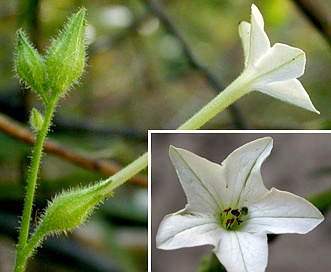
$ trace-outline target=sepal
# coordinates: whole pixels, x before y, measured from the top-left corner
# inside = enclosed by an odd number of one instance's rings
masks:
[[[69,87],[77,81],[84,71],[86,55],[85,54],[85,38],[86,18],[85,20],[86,9],[82,8],[70,18],[65,28],[53,42],[46,57],[46,67],[50,83],[52,94],[59,95],[65,94]]]
[[[96,207],[100,203],[106,198],[113,194],[107,192],[106,187],[110,184],[102,182],[92,186],[65,191],[55,197],[49,204],[39,222],[38,228],[44,235],[57,234],[62,232],[66,233],[77,227],[81,224],[84,223],[89,216]]]
[[[46,73],[46,68],[44,59],[34,47],[33,47],[23,31],[18,29],[17,34],[17,41],[15,57],[15,70],[18,76],[22,81],[25,84],[41,96],[44,101],[47,100],[45,90],[45,85],[47,80]]]

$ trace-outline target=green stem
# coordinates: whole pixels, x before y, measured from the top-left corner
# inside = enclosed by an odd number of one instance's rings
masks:
[[[113,190],[121,185],[133,176],[138,173],[142,170],[147,167],[148,163],[148,153],[146,152],[141,156],[130,164],[106,180],[105,179],[105,183],[110,182],[110,185],[106,187],[107,193],[109,193],[113,191]]]
[[[235,101],[245,94],[245,84],[244,77],[240,76],[235,80],[225,90],[218,95],[210,102],[191,118],[178,128],[176,130],[194,130],[199,128],[213,117]],[[146,153],[140,157],[136,160],[108,179],[104,181],[105,183],[110,182],[110,185],[106,189],[107,193],[111,192],[116,188],[121,185],[134,175],[138,173],[143,169],[147,167],[148,163],[148,154]]]
[[[27,257],[24,253],[24,249],[27,243],[29,232],[30,221],[32,210],[37,180],[43,148],[43,145],[49,129],[57,101],[58,100],[54,99],[46,106],[42,129],[38,132],[33,153],[29,175],[27,181],[27,185],[26,194],[24,202],[24,206],[21,223],[18,246],[16,263],[14,272],[23,272],[26,264]]]
[[[210,102],[197,113],[176,130],[194,130],[200,128],[204,124],[211,119],[217,114],[245,94],[245,86],[247,82],[245,82],[245,76],[239,76],[236,80],[231,83],[225,90],[218,95]],[[134,175],[138,173],[143,169],[147,167],[148,163],[148,154],[146,153],[140,157],[136,160],[108,179],[104,181],[105,183],[110,182],[110,185],[106,189],[108,193],[112,191],[116,188],[121,185]]]
[[[227,107],[233,103],[241,97],[246,94],[247,90],[246,91],[245,87],[247,83],[245,80],[247,77],[242,74],[235,80],[225,89],[206,105],[197,113],[193,116],[176,130],[193,130],[198,129],[215,116]]]
[[[51,121],[56,104],[56,99],[53,104],[47,106],[42,129],[38,134],[36,141],[31,167],[30,175],[28,179],[27,191],[23,213],[21,229],[19,239],[18,249],[15,272],[23,272],[28,258],[32,253],[34,249],[43,238],[43,234],[41,236],[37,233],[34,234],[28,244],[27,242],[29,231],[29,226],[37,178],[43,146]],[[246,83],[243,77],[240,76],[221,93],[217,96],[190,119],[178,128],[178,130],[192,130],[200,128],[204,124],[228,106],[245,94],[245,87]],[[110,183],[109,184],[102,193],[106,196],[133,176],[148,166],[148,154],[147,152],[140,157],[117,173],[101,183],[102,184]]]
[[[41,229],[39,228],[38,227],[36,231],[33,235],[29,240],[28,242],[22,250],[21,255],[22,256],[20,261],[21,263],[22,264],[18,264],[16,261],[16,266],[14,272],[21,272],[25,271],[25,269],[26,263],[28,259],[32,254],[35,248],[41,243],[45,236],[45,232]]]

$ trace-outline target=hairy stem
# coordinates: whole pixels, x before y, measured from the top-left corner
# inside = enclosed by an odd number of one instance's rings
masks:
[[[51,121],[56,104],[56,100],[51,105],[47,105],[43,126],[40,132],[38,133],[32,160],[30,173],[27,184],[27,190],[22,218],[22,222],[19,240],[15,272],[23,272],[28,258],[32,253],[34,249],[38,244],[42,240],[43,236],[36,235],[37,233],[27,242],[29,231],[30,220],[33,203],[34,195],[42,152],[44,143]],[[245,82],[244,77],[239,76],[236,80],[191,118],[176,130],[193,130],[198,129],[217,114],[245,94]],[[104,184],[110,183],[103,191],[102,194],[106,196],[118,187],[135,175],[148,166],[148,154],[147,152],[124,168],[106,180],[101,183]]]
[[[38,132],[35,145],[33,152],[29,174],[27,181],[26,194],[24,202],[24,206],[21,223],[17,253],[17,256],[15,268],[14,272],[20,272],[24,271],[25,266],[27,258],[24,253],[24,249],[27,243],[28,238],[29,234],[30,221],[32,210],[35,192],[42,154],[43,149],[43,145],[49,129],[57,101],[55,98],[46,107],[45,111],[44,122],[41,130]]]

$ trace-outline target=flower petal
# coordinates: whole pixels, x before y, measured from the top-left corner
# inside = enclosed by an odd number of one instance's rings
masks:
[[[188,200],[187,210],[194,210],[195,213],[202,213],[215,214],[222,210],[220,198],[218,195],[219,189],[218,189],[221,185],[224,174],[222,174],[223,170],[220,165],[213,163],[190,152],[189,151],[171,146],[169,153],[171,159],[186,195]]]
[[[241,21],[238,27],[239,35],[242,41],[243,51],[244,49],[245,63],[245,68],[247,65],[249,55],[250,47],[250,40],[251,24],[247,22],[243,21]]]
[[[268,37],[264,30],[264,21],[262,15],[258,9],[254,4],[252,4],[251,9],[252,14],[251,17],[251,24],[250,43],[250,47],[248,61],[248,66],[254,65],[256,63],[267,53],[270,48],[270,42]]]
[[[282,191],[272,188],[269,193],[264,196],[260,201],[250,207],[249,208],[249,219],[247,219],[243,231],[254,233],[264,232],[277,234],[284,233],[294,233],[305,234],[314,228],[325,219],[318,209],[305,199],[288,192]]]
[[[283,81],[299,77],[304,74],[305,64],[306,62],[305,53],[301,50],[297,48],[289,46],[285,44],[277,43],[272,47],[259,63],[256,63],[256,68],[257,70],[255,76],[261,78],[258,81],[262,80],[267,83],[279,81]]]
[[[211,245],[217,245],[218,241],[225,231],[224,229],[220,228],[220,226],[214,217],[209,217],[201,215],[192,215],[185,212],[185,209],[174,214],[166,216],[160,224],[156,238],[156,244],[157,248],[166,250],[186,247],[190,247],[210,244]]]
[[[269,95],[281,100],[300,107],[309,110],[313,112],[320,113],[313,105],[308,94],[304,88],[299,80],[295,79],[285,81],[281,82],[275,82],[268,84],[256,84],[255,89],[261,92]]]
[[[264,272],[267,265],[268,251],[267,242],[267,238],[266,234],[262,233],[253,235],[249,233],[241,232],[234,232],[230,231],[222,237],[218,246],[214,251],[216,255],[220,261],[225,267],[228,272]]]
[[[283,44],[277,43],[270,48],[270,42],[264,30],[264,23],[263,18],[257,7],[253,3],[252,8],[251,24],[242,21],[239,26],[239,34],[242,41],[245,57],[245,70],[234,82],[244,87],[240,90],[243,94],[251,92],[249,91],[257,90],[290,103],[314,112],[319,113],[315,108],[310,100],[308,95],[299,81],[294,80],[304,74],[306,60],[305,53],[300,49]]]
[[[222,164],[226,168],[225,177],[226,181],[225,188],[221,188],[223,192],[222,197],[222,202],[227,204],[230,207],[234,207],[238,208],[242,206],[246,206],[249,203],[255,202],[268,192],[263,183],[260,171],[261,165],[271,152],[273,141],[271,137],[265,137],[251,142],[237,149],[227,157],[227,158]]]

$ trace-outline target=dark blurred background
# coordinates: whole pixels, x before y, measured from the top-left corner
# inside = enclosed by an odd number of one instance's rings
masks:
[[[34,94],[20,86],[13,73],[13,55],[16,29],[23,28],[41,53],[45,53],[50,43],[50,37],[55,37],[68,17],[82,5],[88,9],[88,27],[87,36],[89,56],[86,72],[81,81],[60,103],[49,138],[55,141],[68,149],[91,159],[106,159],[121,165],[126,165],[147,149],[147,129],[174,129],[204,105],[235,78],[243,70],[243,55],[237,27],[241,20],[250,21],[250,7],[253,1],[237,0],[167,0],[161,1],[139,0],[1,0],[0,7],[0,117],[10,118],[25,126],[32,106],[41,110],[40,103]],[[330,75],[331,67],[330,40],[318,23],[329,24],[328,17],[318,16],[314,26],[300,4],[304,0],[255,0],[256,4],[264,15],[267,32],[272,43],[281,42],[303,49],[307,56],[306,73],[300,79],[321,115],[317,115],[256,92],[239,100],[236,107],[221,113],[203,128],[210,129],[327,129],[331,128],[330,87]],[[126,185],[116,191],[115,197],[102,204],[90,221],[71,235],[67,249],[58,247],[65,244],[64,240],[50,239],[34,258],[28,271],[111,271],[110,267],[119,271],[146,271],[147,259],[147,189],[140,186]],[[0,131],[0,271],[12,271],[12,266],[17,235],[18,217],[21,213],[24,186],[31,152],[29,146]],[[55,193],[72,186],[83,185],[108,176],[76,166],[59,157],[45,155],[34,210],[36,216]],[[331,0],[318,1],[317,13],[330,14]]]
[[[273,150],[262,166],[261,171],[265,185],[269,190],[273,187],[307,198],[330,188],[331,182],[331,134],[325,134],[293,133],[289,134],[267,133],[235,133],[224,133],[210,134],[186,134],[152,133],[151,142],[151,161],[152,199],[151,203],[152,211],[152,272],[168,272],[175,271],[188,272],[197,271],[202,258],[207,254],[211,252],[212,246],[205,246],[172,250],[160,250],[155,248],[155,237],[160,223],[165,215],[176,212],[184,208],[187,201],[173,166],[168,155],[169,151],[169,145],[186,149],[215,163],[220,163],[235,149],[253,140],[270,135],[274,141]],[[295,272],[328,271],[331,264],[329,256],[331,248],[331,239],[330,235],[331,223],[330,211],[325,215],[325,221],[314,230],[305,235],[293,234],[284,234],[277,237],[269,246],[269,258],[267,272]]]

